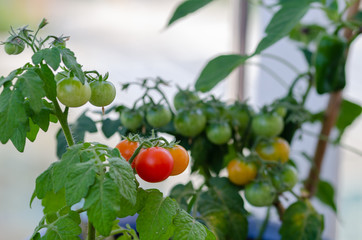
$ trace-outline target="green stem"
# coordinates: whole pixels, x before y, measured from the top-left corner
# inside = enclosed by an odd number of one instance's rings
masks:
[[[87,240],[93,240],[97,239],[95,238],[96,234],[95,229],[92,223],[90,222],[88,222],[88,233]]]
[[[270,213],[271,207],[268,207],[267,210],[266,216],[263,222],[261,228],[260,226],[258,237],[257,236],[256,240],[262,240],[268,224],[270,216]]]
[[[55,109],[55,114],[57,117],[61,126],[65,137],[68,144],[68,146],[70,146],[74,145],[74,141],[68,122],[67,117],[68,109],[67,107],[64,113],[63,113],[56,99],[55,101],[53,101]]]
[[[128,162],[130,163],[128,164],[132,164],[133,160],[134,160],[141,150],[144,144],[144,142],[142,142],[135,151],[131,157]]]
[[[289,62],[285,59],[279,56],[273,54],[263,53],[262,56],[263,57],[269,58],[278,61],[288,67],[296,73],[298,74],[300,73],[299,69]]]
[[[260,67],[260,69],[261,69],[267,73],[273,78],[283,87],[287,89],[289,89],[289,84],[285,81],[271,68],[263,64],[251,62],[245,62],[245,64],[251,65],[255,65]]]

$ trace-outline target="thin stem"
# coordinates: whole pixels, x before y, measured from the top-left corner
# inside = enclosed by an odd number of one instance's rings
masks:
[[[90,222],[88,222],[88,231],[87,240],[93,240],[97,239],[95,238],[96,234],[95,229],[92,223]]]
[[[256,240],[262,240],[268,224],[269,223],[270,213],[271,207],[268,207],[267,210],[267,212],[264,220],[261,227],[260,226],[258,237],[257,236]]]
[[[269,67],[265,65],[260,63],[246,62],[244,63],[247,64],[254,65],[258,66],[267,73],[275,79],[280,85],[286,89],[289,89],[289,84],[285,81],[273,70]]]
[[[295,72],[295,73],[300,74],[300,72],[298,68],[289,62],[285,59],[277,55],[267,53],[263,53],[262,56],[268,58],[273,59],[280,62],[281,63],[288,67]]]
[[[282,221],[284,215],[285,209],[283,205],[282,204],[278,198],[273,204],[276,208],[280,219]]]
[[[302,104],[304,107],[307,98],[309,94],[312,87],[312,82],[310,78],[309,81],[308,86],[305,93],[302,98]]]

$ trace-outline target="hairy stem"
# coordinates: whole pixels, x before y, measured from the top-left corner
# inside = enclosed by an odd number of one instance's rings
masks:
[[[72,135],[70,129],[67,118],[67,111],[66,111],[63,113],[56,99],[55,101],[53,101],[55,109],[55,113],[58,119],[63,131],[65,137],[68,144],[68,146],[70,146],[74,145],[74,140]]]

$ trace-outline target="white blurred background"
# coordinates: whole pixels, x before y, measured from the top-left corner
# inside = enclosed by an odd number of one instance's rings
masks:
[[[131,105],[134,99],[141,94],[137,88],[132,88],[127,92],[120,92],[120,83],[133,81],[139,78],[159,76],[183,87],[192,86],[200,71],[209,59],[220,54],[232,53],[235,43],[234,26],[235,0],[222,0],[216,1],[195,14],[176,23],[169,29],[164,28],[179,0],[41,0],[0,0],[0,40],[5,40],[10,25],[16,28],[28,24],[34,29],[44,16],[51,23],[45,28],[44,35],[48,34],[72,36],[66,46],[74,51],[84,70],[96,69],[101,73],[110,72],[110,79],[117,88],[116,102]],[[40,133],[35,143],[27,142],[24,153],[17,152],[10,142],[6,145],[0,145],[0,239],[24,239],[31,234],[43,214],[40,202],[36,200],[30,210],[29,202],[37,176],[56,160],[56,147],[55,136],[58,126],[53,124],[47,133]],[[362,180],[362,176],[359,172],[362,167],[362,157],[342,149],[329,149],[325,163],[330,166],[322,174],[338,188],[338,228],[335,236],[335,226],[329,227],[328,239],[348,240],[362,238],[362,231],[358,220],[362,218],[362,189],[359,184]],[[257,107],[270,102],[275,98],[285,94],[285,90],[267,74],[259,71],[257,67],[248,67],[246,97]],[[362,103],[359,65],[362,54],[361,41],[357,41],[352,47],[350,60],[347,67],[349,82],[344,95],[357,103]],[[249,48],[253,49],[271,15],[267,12],[251,10],[249,33]],[[29,49],[19,56],[9,56],[0,48],[0,76],[6,75],[12,70],[30,61],[31,53]],[[288,40],[284,40],[267,51],[286,57],[301,69],[305,68],[302,58],[293,46]],[[360,149],[362,126],[360,119],[353,127],[346,132],[343,142]],[[224,99],[231,99],[232,80],[221,84],[212,92]],[[166,193],[175,183],[188,181],[189,171],[181,175],[156,186]],[[265,59],[259,59],[263,64],[267,64],[278,72],[286,82],[290,82],[293,76],[291,72],[286,72],[279,64]],[[119,140],[118,135],[106,140],[100,133],[96,135],[87,135],[86,139],[90,141],[96,140],[114,146]],[[327,99],[313,96],[309,99],[308,106],[317,111],[325,105]],[[295,150],[305,148],[313,154],[316,139],[306,136],[303,142]],[[85,110],[94,108],[88,104],[79,109],[72,109],[70,118],[74,119]],[[176,86],[166,91],[167,97],[171,100],[176,91]],[[327,209],[327,215],[333,223],[335,215]],[[319,20],[320,15],[312,14],[309,18]]]

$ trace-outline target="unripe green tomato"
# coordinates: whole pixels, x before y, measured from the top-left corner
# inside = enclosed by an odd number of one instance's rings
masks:
[[[70,107],[79,107],[83,105],[88,102],[91,96],[91,89],[88,83],[86,82],[85,81],[84,85],[77,79],[73,77],[69,77],[71,78],[66,78],[57,83],[57,96],[60,102],[64,104],[65,106]]]
[[[288,164],[287,164],[285,165],[284,165],[280,172],[278,172],[272,175],[271,179],[274,186],[277,190],[278,192],[282,192],[290,190],[295,186],[298,181],[298,177],[297,170],[292,166]]]
[[[257,136],[269,138],[274,137],[278,135],[283,131],[284,127],[284,125],[283,118],[277,114],[273,113],[263,113],[254,117],[252,121],[252,129],[253,131]]]
[[[90,84],[91,90],[91,97],[89,101],[92,105],[100,107],[103,107],[108,105],[112,103],[115,98],[116,94],[116,90],[114,86],[111,82],[101,81],[95,81]]]
[[[4,49],[7,54],[11,55],[15,54],[16,50],[16,45],[12,43],[8,42],[6,42],[4,46]]]
[[[200,100],[199,97],[196,92],[195,92],[188,90],[180,90],[174,97],[174,106],[176,110],[183,108],[191,107],[192,105]]]
[[[174,122],[174,126],[177,132],[184,136],[189,137],[193,137],[197,135],[203,131],[206,125],[206,118],[202,111],[199,109],[180,109],[182,110],[178,111],[175,117]]]
[[[141,127],[143,122],[143,117],[141,112],[137,110],[133,109],[124,109],[121,114],[121,117],[120,117],[122,125],[128,129],[132,131],[134,131]]]
[[[166,125],[170,122],[172,118],[172,114],[170,110],[166,107],[162,105],[157,105],[149,108],[146,113],[146,119],[147,121],[152,127],[157,128],[162,127]]]
[[[206,131],[206,135],[208,139],[209,140],[213,143],[219,145],[227,143],[230,139],[232,135],[232,130],[230,126],[227,122],[221,122],[219,123],[212,123],[207,127]]]
[[[277,194],[276,190],[270,181],[256,181],[246,185],[245,190],[245,197],[246,199],[251,205],[259,207],[266,206],[270,206],[276,198]]]

